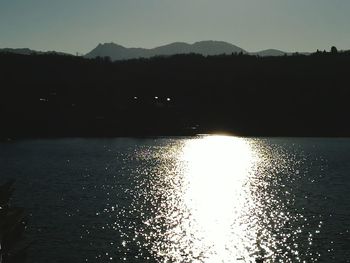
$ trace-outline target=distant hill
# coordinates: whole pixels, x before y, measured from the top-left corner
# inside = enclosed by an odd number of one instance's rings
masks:
[[[51,51],[43,52],[45,51],[40,51],[32,50],[28,48],[0,48],[0,52],[5,53],[11,53],[23,55],[40,54],[54,54],[65,55],[69,55],[71,54],[61,52]]]
[[[162,46],[157,47],[152,49],[138,48],[127,48],[120,45],[114,43],[110,43],[100,44],[94,49],[84,56],[87,58],[104,57],[108,56],[113,60],[121,60],[137,58],[147,58],[155,56],[165,56],[179,54],[186,54],[193,53],[205,55],[205,56],[210,55],[231,54],[234,53],[249,53],[241,48],[229,43],[221,41],[202,41],[191,44],[181,42],[177,42]]]
[[[274,56],[278,56],[289,55],[291,54],[280,50],[272,49],[266,49],[268,50],[264,50],[257,52],[252,52],[249,54],[261,56],[261,57]]]
[[[27,48],[2,48],[4,49],[0,49],[0,52],[7,53],[12,53],[24,55],[29,55],[35,53],[40,53],[42,52],[32,50]]]

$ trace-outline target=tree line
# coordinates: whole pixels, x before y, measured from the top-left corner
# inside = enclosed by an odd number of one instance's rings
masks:
[[[205,56],[195,54],[153,57],[149,59],[137,59],[113,62],[108,58],[86,59],[82,57],[54,54],[42,54],[22,55],[7,53],[0,53],[0,137],[5,138],[20,137],[109,136],[182,135],[188,135],[206,132],[224,131],[246,136],[350,136],[350,128],[346,121],[350,112],[349,105],[350,91],[348,69],[350,62],[350,52],[338,51],[334,46],[329,53],[318,51],[310,55],[295,54],[277,57],[263,57],[241,54]]]

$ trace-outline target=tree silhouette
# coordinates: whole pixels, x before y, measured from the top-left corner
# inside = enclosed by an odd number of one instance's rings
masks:
[[[334,46],[332,46],[331,49],[331,53],[333,54],[337,54],[338,53],[338,49]]]
[[[347,82],[347,71],[350,60],[350,52],[338,52],[336,56],[328,52],[317,52],[310,56],[296,53],[291,56],[269,57],[260,57],[243,54],[208,56],[190,54],[111,62],[108,58],[86,59],[82,57],[47,54],[21,55],[0,53],[0,70],[1,74],[0,89],[0,139],[23,137],[80,136],[189,135],[219,130],[231,131],[238,135],[267,136],[279,135],[298,136],[350,136],[350,125],[343,121],[350,115],[350,108],[347,107],[350,89],[342,84]],[[162,98],[171,98],[171,105],[160,107],[159,101],[154,101],[155,96]],[[191,127],[197,127],[194,131]]]

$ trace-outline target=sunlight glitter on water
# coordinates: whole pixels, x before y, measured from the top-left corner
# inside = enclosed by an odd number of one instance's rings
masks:
[[[193,243],[193,246],[206,246],[206,262],[219,262],[217,261],[245,258],[250,255],[244,255],[245,247],[254,247],[255,237],[254,229],[249,226],[250,222],[245,222],[245,215],[255,206],[250,195],[248,181],[257,159],[249,144],[242,139],[223,136],[204,137],[202,140],[189,141],[184,147],[182,156],[185,166],[185,179],[188,185],[184,192],[184,203],[191,212],[191,219],[203,238]],[[243,244],[241,238],[245,238]],[[233,239],[237,241],[232,243]]]
[[[283,187],[286,182],[291,184],[295,180],[292,156],[284,156],[282,152],[265,150],[261,141],[257,145],[254,140],[227,136],[203,136],[198,138],[177,141],[162,148],[138,152],[138,158],[147,164],[153,163],[153,167],[139,172],[143,174],[137,180],[137,190],[134,195],[131,216],[142,219],[142,225],[134,224],[135,234],[144,238],[139,244],[150,252],[151,257],[157,262],[302,262],[298,248],[304,225],[304,216],[297,212],[290,211],[287,207],[294,199]],[[303,258],[310,258],[312,262],[318,260],[312,255],[307,255],[307,249]]]
[[[238,260],[252,260],[259,257],[257,247],[258,230],[251,213],[255,208],[255,203],[250,190],[250,181],[254,174],[255,167],[259,159],[249,143],[243,139],[226,136],[206,136],[198,139],[188,140],[177,149],[177,158],[175,171],[166,173],[152,181],[156,182],[152,190],[156,201],[162,198],[161,208],[156,208],[157,217],[145,223],[154,226],[162,225],[167,230],[161,233],[157,228],[150,232],[161,237],[150,238],[153,251],[160,258],[174,262],[202,262],[234,262]],[[168,151],[162,158],[169,158]]]

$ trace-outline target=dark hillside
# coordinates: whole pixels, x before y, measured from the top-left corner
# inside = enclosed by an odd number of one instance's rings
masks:
[[[108,58],[86,59],[79,57],[50,54],[24,55],[4,53],[0,54],[0,70],[1,74],[0,101],[1,134],[2,138],[13,137],[66,136],[178,135],[215,131],[227,131],[242,135],[267,136],[350,136],[350,128],[347,121],[350,112],[349,100],[350,96],[349,76],[350,52],[317,53],[308,56],[300,55],[262,58],[248,55],[214,56],[207,57],[191,54],[112,62]]]

